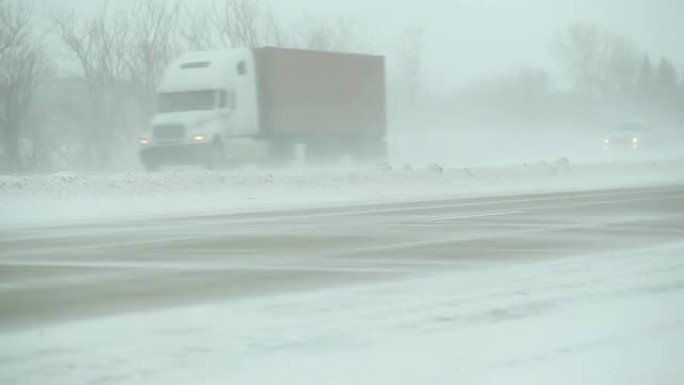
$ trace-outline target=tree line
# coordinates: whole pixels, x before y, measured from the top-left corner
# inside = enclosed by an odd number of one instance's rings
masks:
[[[425,90],[418,101],[419,121],[428,126],[444,126],[446,120],[448,129],[468,131],[473,129],[523,130],[527,133],[547,130],[571,130],[581,133],[604,135],[596,131],[610,129],[618,121],[641,120],[652,126],[684,131],[684,68],[678,70],[674,62],[664,56],[654,56],[626,36],[607,31],[592,23],[578,22],[566,26],[548,40],[548,53],[556,66],[551,69],[532,66],[518,68],[501,74],[475,80],[465,85],[436,94]]]
[[[681,124],[684,117],[684,71],[680,74],[674,64],[667,57],[653,57],[625,36],[603,31],[595,25],[586,23],[578,23],[570,26],[555,40],[552,51],[574,85],[575,92],[586,97],[590,101],[597,104],[606,104],[617,109],[629,111],[634,115],[663,122],[676,121]]]
[[[122,0],[104,3],[96,13],[86,14],[66,9],[46,15],[28,0],[0,0],[0,172],[27,172],[80,167],[89,170],[107,170],[125,160],[135,161],[135,140],[154,112],[156,88],[169,62],[183,52],[194,50],[272,45],[323,50],[388,54],[388,47],[379,47],[355,20],[336,17],[308,18],[286,24],[259,0],[213,0],[200,7],[185,0]],[[423,29],[408,28],[398,36],[388,64],[391,68],[390,99],[395,106],[390,111],[430,111],[439,106],[473,120],[482,119],[491,109],[502,119],[528,121],[598,114],[599,106],[621,106],[642,111],[644,116],[659,115],[677,116],[683,121],[684,83],[675,66],[666,58],[651,58],[627,38],[606,32],[591,24],[579,23],[568,27],[552,42],[550,50],[572,85],[559,92],[549,71],[531,68],[491,79],[441,95],[431,94],[422,81]]]

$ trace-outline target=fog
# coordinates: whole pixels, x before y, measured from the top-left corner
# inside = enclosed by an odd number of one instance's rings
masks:
[[[597,0],[555,0],[551,1],[537,0],[429,0],[420,2],[398,1],[372,1],[352,0],[343,2],[306,0],[268,2],[281,13],[291,19],[303,14],[348,16],[360,21],[370,32],[370,38],[390,44],[404,28],[413,26],[425,29],[425,54],[424,73],[431,87],[441,89],[477,78],[490,76],[523,66],[535,66],[555,70],[555,64],[549,54],[548,44],[552,37],[569,24],[579,21],[593,22],[610,31],[626,35],[654,55],[671,57],[678,63],[684,62],[684,53],[679,49],[680,39],[684,32],[680,19],[684,11],[684,4],[676,0]]]
[[[675,0],[589,1],[478,1],[370,2],[358,1],[322,2],[310,0],[272,1],[238,1],[114,2],[37,0],[3,2],[4,35],[8,48],[3,53],[7,90],[3,103],[3,171],[8,172],[45,172],[68,170],[95,172],[140,171],[137,142],[149,129],[156,112],[156,91],[172,60],[187,51],[223,48],[271,46],[378,55],[385,57],[387,105],[387,157],[388,161],[428,163],[447,162],[449,166],[549,160],[564,156],[581,161],[633,157],[633,152],[604,154],[605,132],[619,121],[640,121],[651,130],[648,146],[642,146],[639,157],[677,153],[673,140],[683,131],[684,55],[680,47],[684,29],[678,17],[684,13],[684,3]],[[22,67],[32,69],[26,73],[9,70]],[[417,142],[415,149],[403,143]],[[454,143],[450,157],[447,144]]]
[[[684,32],[680,17],[684,12],[684,4],[677,0],[551,0],[428,0],[420,2],[375,0],[371,1],[263,0],[262,3],[270,7],[277,16],[289,23],[295,23],[303,18],[322,19],[341,17],[355,20],[364,32],[363,38],[372,41],[386,51],[399,44],[401,32],[410,27],[421,27],[425,32],[424,74],[431,88],[442,89],[478,78],[491,76],[524,66],[534,66],[556,71],[556,64],[549,54],[548,45],[553,36],[571,23],[582,21],[596,23],[606,30],[627,36],[655,57],[665,56],[671,58],[681,68],[684,64],[684,54],[679,46]],[[91,13],[99,11],[100,0],[41,0],[48,8],[77,7],[80,12]],[[187,4],[192,7],[200,6],[209,0],[188,0]]]
[[[684,345],[684,151],[684,0],[406,0],[0,0],[0,384],[458,384],[682,384]]]

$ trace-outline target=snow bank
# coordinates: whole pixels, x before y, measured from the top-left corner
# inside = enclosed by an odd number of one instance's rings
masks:
[[[173,171],[157,173],[131,173],[112,175],[93,175],[62,172],[49,175],[13,176],[0,176],[0,225],[13,225],[58,220],[168,214],[191,212],[208,213],[265,210],[313,206],[358,204],[420,199],[432,199],[566,189],[604,188],[628,185],[668,182],[684,182],[683,160],[653,162],[574,164],[564,157],[551,162],[542,161],[505,167],[446,168],[434,163],[424,166],[382,164],[373,169],[363,170],[319,170],[305,169],[272,171],[254,170],[224,171]]]

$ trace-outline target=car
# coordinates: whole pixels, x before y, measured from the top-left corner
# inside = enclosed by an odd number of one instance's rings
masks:
[[[607,151],[610,150],[626,150],[633,151],[640,150],[645,147],[653,136],[653,129],[650,125],[643,121],[623,121],[617,123],[609,130],[605,133],[603,141],[603,149]]]

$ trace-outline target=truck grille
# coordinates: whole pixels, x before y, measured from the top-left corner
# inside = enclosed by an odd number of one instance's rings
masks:
[[[184,127],[181,125],[161,125],[153,127],[153,140],[161,142],[168,141],[174,141],[183,140],[185,136]]]

